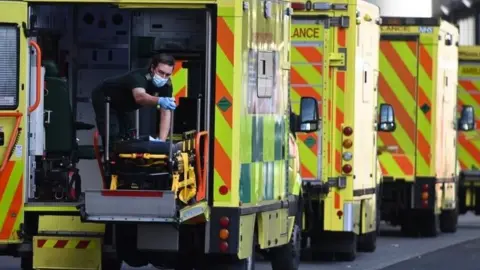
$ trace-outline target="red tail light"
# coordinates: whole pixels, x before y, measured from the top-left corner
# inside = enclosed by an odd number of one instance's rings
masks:
[[[304,3],[298,2],[294,2],[296,3],[291,3],[291,8],[294,10],[305,10],[306,6],[306,4]]]
[[[347,126],[348,127],[344,127],[343,132],[343,133],[345,136],[349,136],[353,134],[353,130],[352,128]]]
[[[348,164],[345,164],[342,168],[343,172],[347,174],[351,173],[352,171],[352,166]]]
[[[220,225],[225,228],[226,227],[228,227],[229,223],[229,218],[224,216],[225,217],[221,217],[220,220]]]
[[[227,252],[229,247],[228,243],[224,241],[221,241],[219,245],[219,250],[222,252]]]

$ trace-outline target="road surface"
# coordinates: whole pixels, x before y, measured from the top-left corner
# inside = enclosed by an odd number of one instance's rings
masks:
[[[410,238],[402,237],[398,229],[393,229],[386,226],[382,226],[382,236],[378,238],[377,249],[375,253],[359,253],[355,262],[303,262],[299,270],[339,270],[343,269],[354,270],[448,270],[452,269],[471,270],[480,270],[480,217],[475,217],[471,215],[461,217],[458,231],[454,234],[442,234],[436,238]],[[19,259],[7,257],[0,257],[0,270],[19,270]],[[256,270],[267,270],[271,269],[266,262],[258,262],[256,265]],[[155,269],[154,267],[132,268],[125,265],[122,269],[128,270],[139,269]]]

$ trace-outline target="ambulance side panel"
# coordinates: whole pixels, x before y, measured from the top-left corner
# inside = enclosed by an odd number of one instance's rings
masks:
[[[475,110],[477,122],[477,130],[480,129],[480,57],[468,59],[468,54],[476,55],[473,53],[467,53],[471,50],[476,50],[480,56],[480,47],[473,47],[469,46],[464,48],[461,47],[462,52],[460,54],[461,59],[459,64],[458,95],[457,112],[460,112],[463,105],[471,105]],[[480,170],[480,136],[478,136],[478,131],[474,131],[470,132],[458,132],[458,157],[462,172],[463,171],[475,170]]]
[[[29,92],[36,90],[36,85],[29,91],[29,75],[28,71],[30,67],[29,58],[29,46],[28,41],[23,31],[22,23],[27,21],[27,3],[8,1],[0,1],[0,120],[0,244],[15,243],[21,242],[19,233],[24,219],[23,210],[25,195],[25,180],[28,176],[25,167],[28,157],[27,126],[28,120]],[[32,51],[39,52],[32,47]]]

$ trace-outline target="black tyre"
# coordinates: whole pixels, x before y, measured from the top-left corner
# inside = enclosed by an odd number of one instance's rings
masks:
[[[122,263],[124,263],[120,260],[115,258],[111,258],[107,256],[102,256],[102,269],[115,270],[120,270],[122,267]]]
[[[348,251],[335,253],[335,256],[336,260],[341,261],[353,261],[356,259],[357,251],[357,235],[353,233],[351,238],[351,242],[347,244],[346,245],[346,250]]]
[[[440,231],[444,233],[454,233],[457,231],[458,219],[458,208],[451,210],[443,210],[440,216]]]
[[[358,250],[364,252],[374,252],[376,249],[377,231],[371,231],[373,232],[365,233],[367,234],[361,236],[361,241],[359,241],[358,246]]]
[[[32,256],[24,257],[21,258],[21,269],[24,270],[33,270],[33,254]]]
[[[292,234],[290,242],[286,245],[274,248],[270,250],[270,258],[272,270],[298,270],[299,268],[302,252],[302,246],[307,244],[302,242],[302,231],[303,209],[304,209],[303,200],[302,196],[299,196],[297,211],[295,218],[295,223],[293,227]]]
[[[440,231],[440,215],[437,215],[432,213],[419,222],[420,232],[422,236],[427,237],[437,237]]]

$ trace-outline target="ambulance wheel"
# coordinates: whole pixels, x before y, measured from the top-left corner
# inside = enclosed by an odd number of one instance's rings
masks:
[[[455,209],[442,211],[441,215],[440,216],[440,231],[444,233],[454,233],[457,231],[458,217],[458,208]]]
[[[303,210],[304,208],[302,196],[299,196],[297,212],[295,218],[295,223],[293,227],[292,234],[290,242],[285,245],[277,247],[270,249],[269,254],[269,258],[271,262],[272,270],[297,270],[299,269],[301,254],[302,256],[302,228]]]
[[[346,247],[346,251],[342,252],[335,253],[335,258],[339,261],[353,261],[356,259],[357,251],[357,235],[354,233],[352,233],[351,242],[345,245]]]
[[[26,257],[22,257],[21,260],[21,269],[24,270],[33,270],[33,254],[32,256]]]
[[[437,237],[439,233],[440,225],[440,215],[437,215],[433,213],[432,213],[428,215],[427,214],[425,215],[423,220],[419,220],[419,230],[422,236],[427,237]]]
[[[120,270],[122,267],[122,261],[114,258],[110,258],[106,257],[108,258],[102,258],[102,269],[111,270]]]
[[[376,249],[377,231],[371,231],[361,236],[358,243],[358,250],[364,252],[374,252]]]

